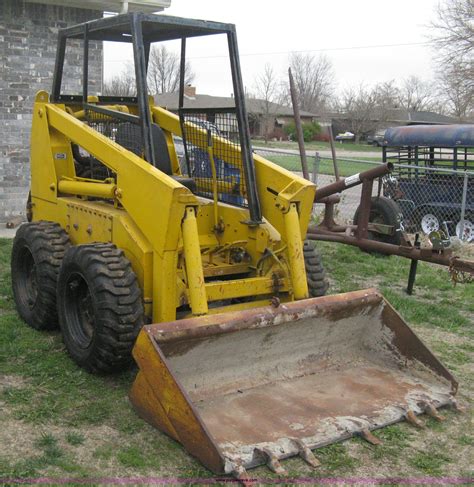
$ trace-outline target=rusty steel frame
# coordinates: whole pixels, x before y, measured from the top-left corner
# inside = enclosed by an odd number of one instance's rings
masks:
[[[385,233],[386,229],[369,222],[372,192],[374,180],[382,177],[393,170],[393,164],[387,163],[374,168],[340,180],[318,189],[315,198],[315,203],[325,203],[325,209],[323,221],[318,225],[313,225],[308,228],[307,238],[313,240],[326,241],[345,244],[357,247],[363,250],[404,257],[415,261],[419,260],[446,266],[455,271],[474,274],[474,262],[463,260],[453,254],[451,249],[438,250],[427,248],[420,248],[411,244],[406,236],[402,233],[402,245],[396,245],[369,239],[367,235],[369,231]],[[338,193],[360,184],[362,185],[358,225],[338,225],[334,220],[334,207],[340,200]]]
[[[285,471],[279,461],[298,455],[314,467],[318,462],[311,450],[358,435],[370,442],[381,442],[370,431],[404,420],[421,424],[417,416],[424,413],[440,417],[437,409],[447,406],[456,407],[457,380],[419,339],[377,290],[368,289],[277,305],[199,317],[143,326],[133,353],[140,370],[130,395],[133,406],[141,417],[179,442],[215,474],[232,474],[238,478],[246,476],[246,469],[266,464],[270,469],[284,475]],[[393,377],[402,371],[404,375],[389,391],[398,398],[394,406],[384,394],[382,384],[363,390],[364,378],[361,383],[345,382],[343,369],[352,370],[351,363],[342,364],[348,356],[329,351],[331,339],[325,345],[327,349],[322,360],[323,370],[332,371],[334,383],[339,381],[352,396],[373,394],[377,412],[367,409],[360,417],[334,391],[324,389],[325,402],[330,398],[336,409],[329,413],[315,398],[316,390],[300,386],[300,397],[293,397],[294,403],[306,413],[306,430],[295,429],[288,414],[269,416],[266,408],[273,408],[278,401],[273,394],[274,380],[280,384],[282,393],[296,381],[323,380],[323,375],[309,367],[310,362],[318,368],[317,344],[322,337],[315,337],[315,349],[301,350],[305,360],[296,360],[297,368],[292,368],[292,361],[286,363],[284,376],[268,378],[265,371],[258,377],[257,370],[274,370],[270,359],[280,357],[275,348],[286,334],[296,338],[306,330],[310,337],[319,331],[327,338],[346,325],[349,336],[362,338],[355,348],[367,346],[373,355],[377,349],[381,355],[369,362],[369,375],[391,363]],[[242,372],[248,381],[241,382],[234,366],[251,342],[261,348],[268,351],[256,357],[255,377]],[[206,377],[198,381],[193,374],[201,353],[210,353],[222,359],[218,371],[211,365],[198,371]],[[269,429],[264,439],[254,432],[264,417],[280,430]],[[369,325],[375,335],[355,333],[356,325],[366,327],[369,319],[380,321],[381,327]],[[237,348],[239,336],[243,341],[235,353],[223,355],[232,342]],[[417,378],[409,392],[403,390],[413,372]],[[331,357],[342,358],[332,370],[328,364]],[[289,414],[291,403],[282,401],[282,411]],[[253,414],[255,418],[255,425],[248,418]],[[301,369],[301,363],[310,368]]]

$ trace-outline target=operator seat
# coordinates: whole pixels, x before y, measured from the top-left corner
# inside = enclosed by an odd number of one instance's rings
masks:
[[[152,131],[153,149],[155,157],[155,164],[157,168],[174,179],[181,184],[189,189],[191,192],[195,192],[197,188],[195,180],[185,176],[177,176],[172,174],[172,166],[167,143],[166,138],[163,131],[160,126],[152,122],[151,127]]]
[[[178,176],[173,174],[171,160],[165,134],[159,125],[151,123],[152,143],[152,148],[154,155],[155,163],[155,167],[169,176],[187,188],[192,192],[196,192],[197,186],[195,180],[191,178],[183,176]],[[116,142],[137,155],[143,158],[143,150],[142,143],[141,128],[137,125],[128,122],[119,125],[115,138]]]

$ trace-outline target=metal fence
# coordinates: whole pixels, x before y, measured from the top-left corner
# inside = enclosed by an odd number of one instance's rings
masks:
[[[464,241],[474,243],[474,172],[441,168],[417,167],[412,165],[394,164],[394,171],[373,186],[373,196],[382,195],[398,202],[403,218],[403,227],[409,233],[417,233],[428,234],[434,231],[441,231],[447,236],[456,236]],[[324,186],[335,181],[334,169],[332,159],[320,156],[318,152],[307,152],[308,166],[311,180],[318,186]],[[285,151],[276,149],[258,148],[254,152],[285,168],[302,176],[300,157],[295,151]],[[351,223],[360,201],[361,185],[348,189],[341,194],[341,200],[336,209],[336,219],[338,223]],[[337,157],[340,177],[346,177],[364,171],[382,163],[381,161],[358,158]],[[320,219],[324,211],[324,205],[316,204],[314,211],[315,219]]]

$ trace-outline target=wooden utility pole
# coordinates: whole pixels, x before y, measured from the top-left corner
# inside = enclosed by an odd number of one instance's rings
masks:
[[[304,140],[299,107],[297,94],[292,73],[291,68],[288,69],[289,78],[290,90],[293,108],[294,118],[297,136],[300,155],[303,177],[308,180],[310,179],[309,176]]]

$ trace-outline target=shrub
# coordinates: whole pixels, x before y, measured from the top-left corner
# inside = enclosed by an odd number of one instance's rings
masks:
[[[308,142],[314,140],[317,135],[321,132],[321,126],[316,122],[307,122],[302,124],[303,135],[304,141]],[[296,127],[294,122],[290,122],[283,127],[285,132],[292,141],[297,139],[296,131]]]

